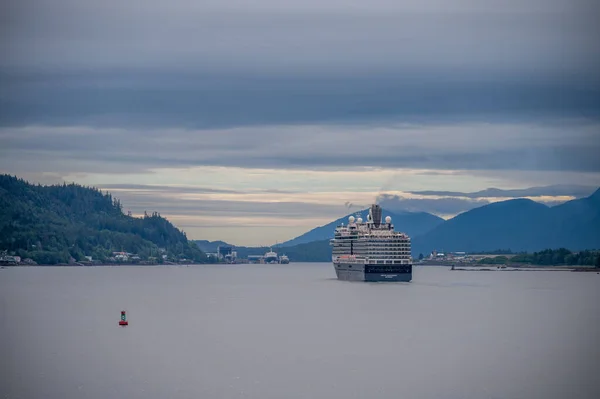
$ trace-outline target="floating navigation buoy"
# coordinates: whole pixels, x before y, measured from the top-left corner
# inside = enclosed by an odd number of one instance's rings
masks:
[[[119,325],[122,326],[126,326],[128,325],[128,321],[126,319],[126,313],[125,311],[121,311],[121,318],[119,322]]]

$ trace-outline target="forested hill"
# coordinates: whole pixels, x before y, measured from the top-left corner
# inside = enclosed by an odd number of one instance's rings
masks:
[[[75,261],[85,261],[87,256],[102,262],[115,261],[113,252],[128,252],[128,260],[162,263],[165,254],[168,261],[191,260],[195,262],[207,262],[207,256],[179,230],[156,212],[140,218],[132,217],[124,214],[119,200],[94,188],[84,187],[76,184],[44,186],[30,184],[23,180],[7,175],[0,175],[0,250],[24,259],[29,258],[40,264],[71,263]]]

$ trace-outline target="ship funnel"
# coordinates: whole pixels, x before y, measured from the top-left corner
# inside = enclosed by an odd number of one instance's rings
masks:
[[[381,224],[382,214],[382,210],[380,206],[374,203],[371,207],[370,212],[372,222],[376,228]]]

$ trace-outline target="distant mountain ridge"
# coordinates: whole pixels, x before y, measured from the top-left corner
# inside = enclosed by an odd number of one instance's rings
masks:
[[[390,215],[396,230],[404,232],[411,236],[423,234],[443,223],[444,219],[428,213],[422,212],[398,212],[396,213],[383,209],[383,218]],[[362,218],[366,220],[368,213],[368,209],[364,209],[359,212],[354,212],[327,224],[313,229],[291,240],[289,240],[277,245],[277,247],[286,247],[318,241],[326,240],[333,238],[333,234],[336,227],[342,223],[347,223],[348,217],[359,213]]]
[[[426,233],[413,238],[413,257],[420,253],[427,254],[433,250],[473,252],[491,250],[499,248],[508,248],[514,251],[525,251],[530,252],[562,247],[572,250],[579,250],[600,248],[600,188],[588,197],[572,200],[557,206],[551,207],[526,199],[516,199],[493,203],[460,214]]]
[[[407,232],[412,239],[412,253],[415,258],[421,253],[427,256],[432,250],[449,251],[484,252],[502,248],[518,252],[533,252],[551,248],[565,248],[576,251],[587,249],[600,249],[600,188],[587,197],[573,200],[552,207],[524,198],[514,199],[492,203],[460,214],[447,221],[426,213],[395,213],[384,210],[382,215],[391,215],[397,230]],[[285,251],[286,247],[302,245],[304,251],[313,250],[321,255],[316,261],[329,261],[331,253],[326,244],[338,224],[347,222],[348,215],[325,225],[316,228],[294,239],[278,245],[278,251]],[[362,210],[361,217],[366,218],[367,210]]]
[[[566,248],[575,251],[587,249],[600,249],[600,188],[587,197],[573,200],[552,207],[527,199],[522,198],[496,202],[467,211],[445,221],[438,217],[427,213],[393,212],[383,209],[383,216],[391,216],[396,229],[408,233],[412,240],[412,253],[415,258],[421,253],[427,256],[432,250],[449,251],[484,252],[499,249],[509,249],[515,252],[533,252],[548,249]],[[291,261],[320,261],[327,262],[331,260],[331,249],[328,243],[336,226],[347,221],[352,213],[283,243],[272,247],[276,252],[289,254]],[[236,247],[239,256],[264,254],[269,248]],[[198,241],[201,248],[216,250],[217,243],[226,244],[221,241]],[[368,211],[363,209],[360,214],[365,220]],[[211,249],[203,245],[212,245]]]

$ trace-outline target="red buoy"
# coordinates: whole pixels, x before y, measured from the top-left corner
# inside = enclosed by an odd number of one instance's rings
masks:
[[[121,318],[119,322],[119,325],[122,326],[126,326],[128,325],[128,321],[126,319],[126,313],[125,311],[121,311]]]

